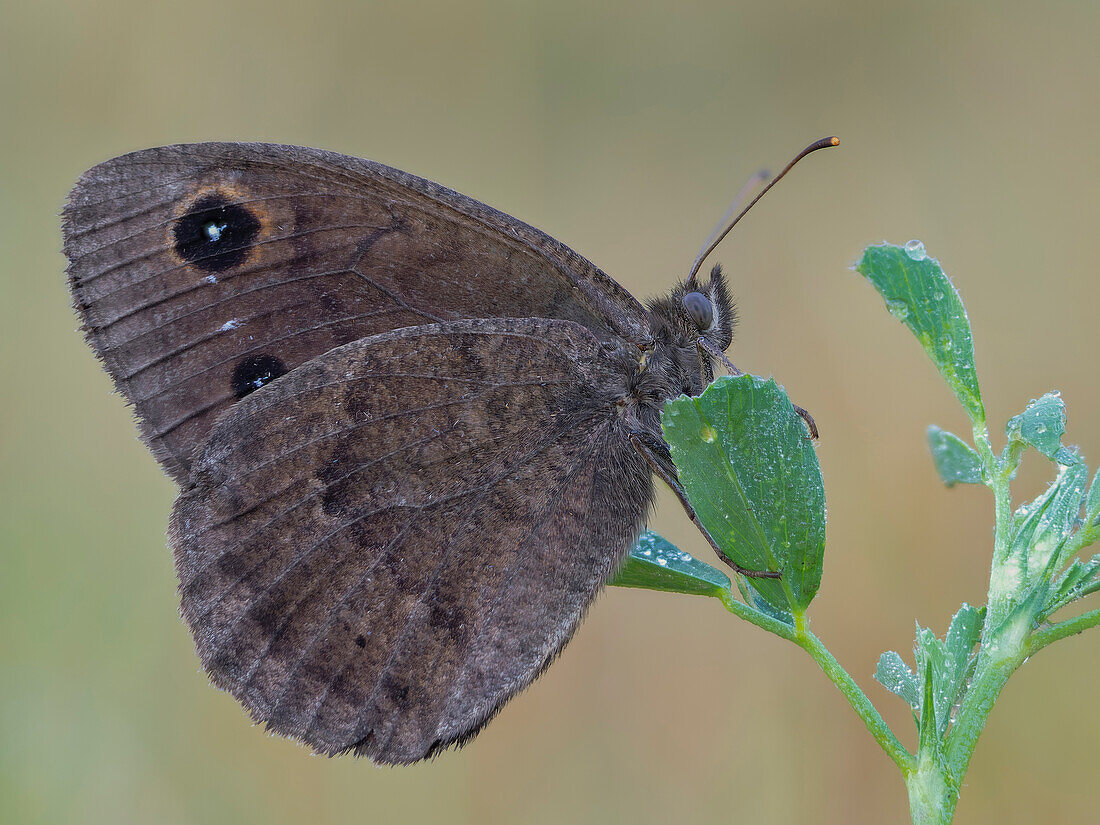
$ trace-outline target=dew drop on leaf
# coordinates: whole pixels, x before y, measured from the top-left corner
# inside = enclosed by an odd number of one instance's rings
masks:
[[[904,245],[904,249],[907,255],[914,261],[922,261],[926,259],[927,255],[924,244],[920,240],[914,239],[909,241]]]
[[[887,308],[891,315],[899,320],[903,321],[909,316],[909,308],[906,302],[902,300],[888,300],[886,303]]]

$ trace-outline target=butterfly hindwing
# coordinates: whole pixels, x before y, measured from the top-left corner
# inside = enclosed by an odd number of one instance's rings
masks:
[[[568,640],[600,586],[618,566],[640,527],[651,492],[650,471],[631,448],[606,388],[621,380],[617,357],[632,358],[626,343],[616,355],[578,323],[496,318],[401,330],[357,341],[314,359],[234,406],[215,426],[173,513],[170,535],[181,583],[182,609],[208,672],[259,720],[328,754],[354,750],[382,762],[405,764],[473,735],[511,696],[531,682]]]

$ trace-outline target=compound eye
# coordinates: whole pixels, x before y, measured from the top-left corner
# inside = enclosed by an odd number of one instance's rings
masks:
[[[682,302],[686,312],[700,332],[707,330],[711,327],[714,318],[713,307],[708,297],[699,292],[690,292],[683,295]]]

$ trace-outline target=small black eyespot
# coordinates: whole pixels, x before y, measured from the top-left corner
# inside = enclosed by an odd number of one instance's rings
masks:
[[[263,386],[287,373],[286,365],[279,359],[267,353],[254,356],[250,356],[239,362],[234,371],[232,379],[232,389],[238,401]]]
[[[199,198],[184,215],[177,220],[173,228],[174,248],[181,257],[199,269],[208,272],[220,272],[240,264],[245,260],[260,231],[261,224],[252,211],[218,193],[212,193]]]
[[[683,295],[682,302],[686,312],[700,332],[710,329],[714,318],[713,307],[709,299],[700,292],[690,292]]]

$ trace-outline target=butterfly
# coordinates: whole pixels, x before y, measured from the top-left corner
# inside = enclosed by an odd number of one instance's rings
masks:
[[[701,259],[668,294],[643,305],[600,269],[567,247],[516,219],[434,183],[380,164],[315,149],[256,143],[205,143],[148,149],[103,162],[80,177],[62,214],[70,286],[87,340],[136,416],[142,439],[179,489],[168,532],[179,580],[180,607],[207,673],[258,721],[327,755],[354,752],[386,764],[408,764],[470,739],[562,651],[602,586],[619,568],[646,519],[657,475],[678,490],[676,472],[660,433],[659,410],[666,399],[703,390],[733,338],[734,306],[721,268],[700,279]],[[799,158],[836,140],[814,143]]]

